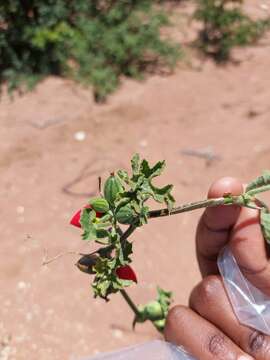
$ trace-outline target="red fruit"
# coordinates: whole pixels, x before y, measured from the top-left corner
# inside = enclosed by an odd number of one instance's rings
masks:
[[[81,228],[80,219],[81,214],[81,210],[80,210],[76,212],[70,221],[70,224],[76,227],[77,227]]]
[[[70,224],[76,227],[77,227],[81,228],[80,219],[82,210],[81,209],[79,210],[75,213],[70,221]],[[103,214],[99,212],[96,212],[96,217],[98,218],[102,217]],[[91,208],[91,206],[89,205],[87,205],[83,208]]]
[[[129,280],[133,281],[137,283],[137,277],[134,271],[129,265],[124,265],[126,266],[122,266],[116,269],[116,273],[119,278],[125,280]]]

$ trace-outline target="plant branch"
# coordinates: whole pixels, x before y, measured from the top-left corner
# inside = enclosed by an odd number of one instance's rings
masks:
[[[241,206],[250,207],[251,205],[247,203],[247,202],[243,195],[239,195],[237,196],[225,196],[218,198],[202,200],[203,201],[194,202],[181,205],[170,210],[167,208],[156,210],[150,211],[148,215],[149,218],[154,218],[166,216],[173,215],[194,210],[209,207],[213,207],[223,205],[237,205]],[[266,185],[250,191],[245,194],[252,196],[256,195],[258,193],[264,192],[270,190],[270,185]]]
[[[265,192],[270,190],[270,184],[266,185],[250,190],[247,193],[248,195],[253,196],[259,193]]]
[[[121,291],[120,289],[120,292],[123,297],[127,303],[134,313],[135,317],[140,317],[141,314],[140,313],[137,307],[132,300],[128,294],[123,288]]]
[[[121,243],[122,243],[135,231],[136,227],[137,226],[131,225],[130,225],[127,230],[123,233],[122,233],[121,237],[120,241],[121,239]]]
[[[169,211],[167,208],[156,210],[150,211],[148,215],[149,218],[153,218],[166,216],[173,215],[185,212],[202,208],[218,206],[219,205],[224,205],[228,203],[228,199],[224,197],[219,198],[211,199],[210,199],[184,204],[174,208]],[[235,197],[230,197],[234,200],[230,203],[232,204],[237,202],[233,198]],[[237,200],[239,200],[237,195]]]

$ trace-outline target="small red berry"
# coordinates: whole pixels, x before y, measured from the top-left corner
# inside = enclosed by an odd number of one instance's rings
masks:
[[[134,271],[129,265],[124,265],[126,266],[122,266],[116,269],[116,273],[119,278],[125,280],[129,280],[133,281],[137,283],[137,277]]]

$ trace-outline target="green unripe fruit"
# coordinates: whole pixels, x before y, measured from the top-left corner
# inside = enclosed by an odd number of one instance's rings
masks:
[[[162,320],[157,320],[153,322],[154,325],[158,331],[163,332],[165,327],[166,321],[166,319],[160,319]]]
[[[94,199],[90,199],[89,203],[93,210],[100,213],[105,213],[109,211],[109,204],[106,199],[102,198],[92,198]]]
[[[133,223],[135,218],[136,218],[136,214],[134,210],[129,206],[131,205],[126,205],[122,207],[116,212],[116,217],[117,221],[121,224],[131,224]]]
[[[145,312],[145,307],[141,305],[139,305],[138,308],[138,312],[139,314],[136,319],[136,322],[141,323],[145,322],[147,319]]]
[[[124,189],[120,181],[116,176],[112,175],[105,181],[104,188],[104,194],[105,198],[109,203],[110,205],[114,205],[114,203],[119,193],[123,192]]]
[[[155,320],[162,319],[164,316],[162,308],[159,302],[158,301],[154,301],[149,303],[148,303],[145,308],[145,312],[147,316],[147,318],[153,321]]]

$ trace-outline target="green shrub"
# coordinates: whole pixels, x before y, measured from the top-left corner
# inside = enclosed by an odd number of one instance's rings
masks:
[[[243,4],[241,0],[198,0],[198,6],[194,17],[203,22],[203,28],[200,33],[199,46],[206,54],[211,56],[218,62],[223,62],[229,60],[232,48],[236,46],[244,46],[256,42],[262,35],[267,28],[269,28],[270,23],[269,19],[263,20],[253,20],[243,12]]]
[[[86,85],[93,85],[96,100],[102,100],[118,86],[122,75],[139,78],[148,67],[157,65],[173,67],[180,54],[179,47],[168,40],[162,39],[160,33],[161,27],[169,24],[168,16],[154,5],[154,0],[31,0],[5,0],[0,3],[0,82],[7,82],[10,90],[22,85],[32,86],[41,78],[50,74],[72,77]]]

